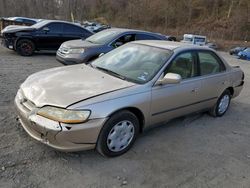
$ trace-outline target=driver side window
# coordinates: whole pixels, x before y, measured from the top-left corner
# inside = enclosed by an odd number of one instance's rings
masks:
[[[117,39],[113,44],[113,45],[115,48],[123,45],[127,43],[135,40],[135,35],[133,34],[127,34],[125,35],[124,35]]]
[[[43,28],[48,28],[48,32],[51,33],[62,33],[62,24],[60,23],[53,23],[49,24],[42,28],[45,29]]]
[[[173,73],[178,74],[183,78],[181,79],[186,79],[191,78],[197,76],[197,69],[195,61],[195,56],[193,53],[189,52],[185,53],[183,53],[178,56],[171,62],[170,67],[168,67],[166,72],[165,73],[165,74],[169,73]]]

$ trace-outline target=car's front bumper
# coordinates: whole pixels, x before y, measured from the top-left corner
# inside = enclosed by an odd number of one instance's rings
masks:
[[[1,42],[1,45],[9,49],[10,49],[14,50],[15,48],[15,38],[11,37],[10,38],[7,34],[3,34]]]
[[[86,56],[82,54],[63,54],[59,52],[61,51],[57,51],[56,57],[57,61],[58,61],[66,65],[70,65],[83,63],[87,62],[84,60],[88,57],[84,57]]]
[[[90,120],[87,122],[80,124],[61,124],[58,122],[40,116],[35,113],[36,109],[32,110],[29,109],[29,105],[23,104],[17,95],[15,99],[15,104],[19,118],[20,123],[27,133],[33,138],[49,146],[61,151],[70,152],[84,150],[94,149],[101,129],[107,118],[96,119]]]

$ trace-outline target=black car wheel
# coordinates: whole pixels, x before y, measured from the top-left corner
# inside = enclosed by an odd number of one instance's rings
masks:
[[[139,122],[137,118],[134,114],[129,111],[124,110],[126,111],[121,111],[111,116],[110,118],[105,124],[100,133],[97,144],[96,148],[99,153],[105,156],[109,157],[113,157],[121,155],[129,150],[132,146],[135,141],[137,136],[139,132]]]
[[[220,117],[224,115],[228,109],[230,104],[231,98],[231,94],[229,90],[228,89],[224,91],[217,101],[216,105],[209,111],[210,115],[214,116],[215,117]]]
[[[27,39],[22,39],[18,41],[16,46],[16,50],[20,55],[25,56],[29,56],[33,55],[33,54],[35,50],[35,46],[33,42],[31,40]]]

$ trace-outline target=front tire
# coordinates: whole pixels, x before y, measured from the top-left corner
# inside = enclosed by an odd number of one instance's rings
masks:
[[[210,115],[211,115],[215,117],[220,117],[224,115],[228,109],[231,101],[231,93],[228,89],[224,91],[217,101],[216,105],[209,111]]]
[[[121,155],[128,151],[132,146],[136,139],[139,133],[139,122],[137,117],[132,113],[129,111],[125,110],[117,113],[111,116],[110,118],[105,124],[102,130],[101,131],[98,139],[96,148],[98,152],[104,156],[111,157],[113,157]]]
[[[31,40],[27,39],[21,39],[17,42],[16,49],[16,50],[20,55],[25,56],[32,56],[35,50],[35,45]]]

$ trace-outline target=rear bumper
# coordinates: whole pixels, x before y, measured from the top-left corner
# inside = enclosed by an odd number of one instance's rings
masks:
[[[239,95],[241,92],[243,88],[244,82],[243,80],[240,85],[235,87],[234,88],[234,93],[232,97],[234,98],[238,96],[239,96]]]
[[[55,149],[66,152],[71,152],[85,150],[94,149],[101,129],[106,120],[105,118],[99,119],[89,120],[88,122],[80,124],[61,124],[58,122],[42,117],[38,115],[33,111],[28,111],[21,103],[18,97],[16,95],[15,101],[15,105],[17,113],[19,117],[19,121],[24,129],[30,136],[36,140],[45,144]]]

